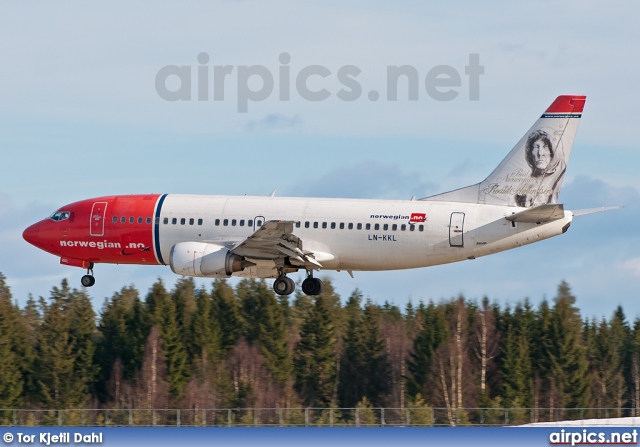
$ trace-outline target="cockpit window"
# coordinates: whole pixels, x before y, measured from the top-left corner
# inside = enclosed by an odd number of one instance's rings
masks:
[[[55,211],[50,217],[50,219],[57,222],[68,219],[70,216],[70,212],[64,211]]]

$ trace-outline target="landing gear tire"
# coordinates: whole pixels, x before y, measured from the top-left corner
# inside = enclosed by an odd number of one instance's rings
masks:
[[[323,284],[321,280],[316,278],[311,277],[307,277],[303,282],[301,287],[303,292],[307,295],[313,296],[318,295],[322,292],[323,288]]]
[[[82,286],[87,287],[92,287],[95,283],[95,279],[93,276],[89,275],[85,275],[81,278],[81,282]]]
[[[280,276],[282,277],[277,278],[273,284],[273,288],[276,294],[281,295],[288,295],[292,294],[295,290],[295,284],[293,280],[285,276]]]

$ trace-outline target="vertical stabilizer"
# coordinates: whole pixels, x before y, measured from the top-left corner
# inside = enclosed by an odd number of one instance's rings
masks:
[[[587,96],[563,95],[555,100],[492,173],[481,183],[423,199],[431,201],[446,201],[528,207],[557,202],[572,147]]]

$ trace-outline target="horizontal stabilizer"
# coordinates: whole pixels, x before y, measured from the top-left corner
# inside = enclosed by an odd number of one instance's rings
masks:
[[[532,223],[549,222],[564,218],[564,209],[562,204],[545,204],[527,209],[523,211],[506,217],[507,220],[515,222]]]
[[[572,211],[573,217],[578,216],[596,213],[600,212],[605,211],[613,210],[623,208],[622,206],[614,206],[610,207],[603,207],[587,209]]]

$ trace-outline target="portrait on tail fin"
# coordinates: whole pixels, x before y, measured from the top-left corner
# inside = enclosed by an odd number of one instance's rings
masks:
[[[524,181],[521,189],[515,196],[516,206],[529,207],[552,203],[557,203],[559,191],[566,168],[566,163],[560,140],[549,135],[547,131],[541,129],[533,131],[529,136],[525,146],[525,158],[530,170],[530,178]]]
[[[455,190],[420,199],[430,201],[444,201],[530,208],[542,205],[558,203],[558,198],[585,102],[586,97],[577,95],[564,95],[558,97],[536,121],[494,170],[482,182]]]

